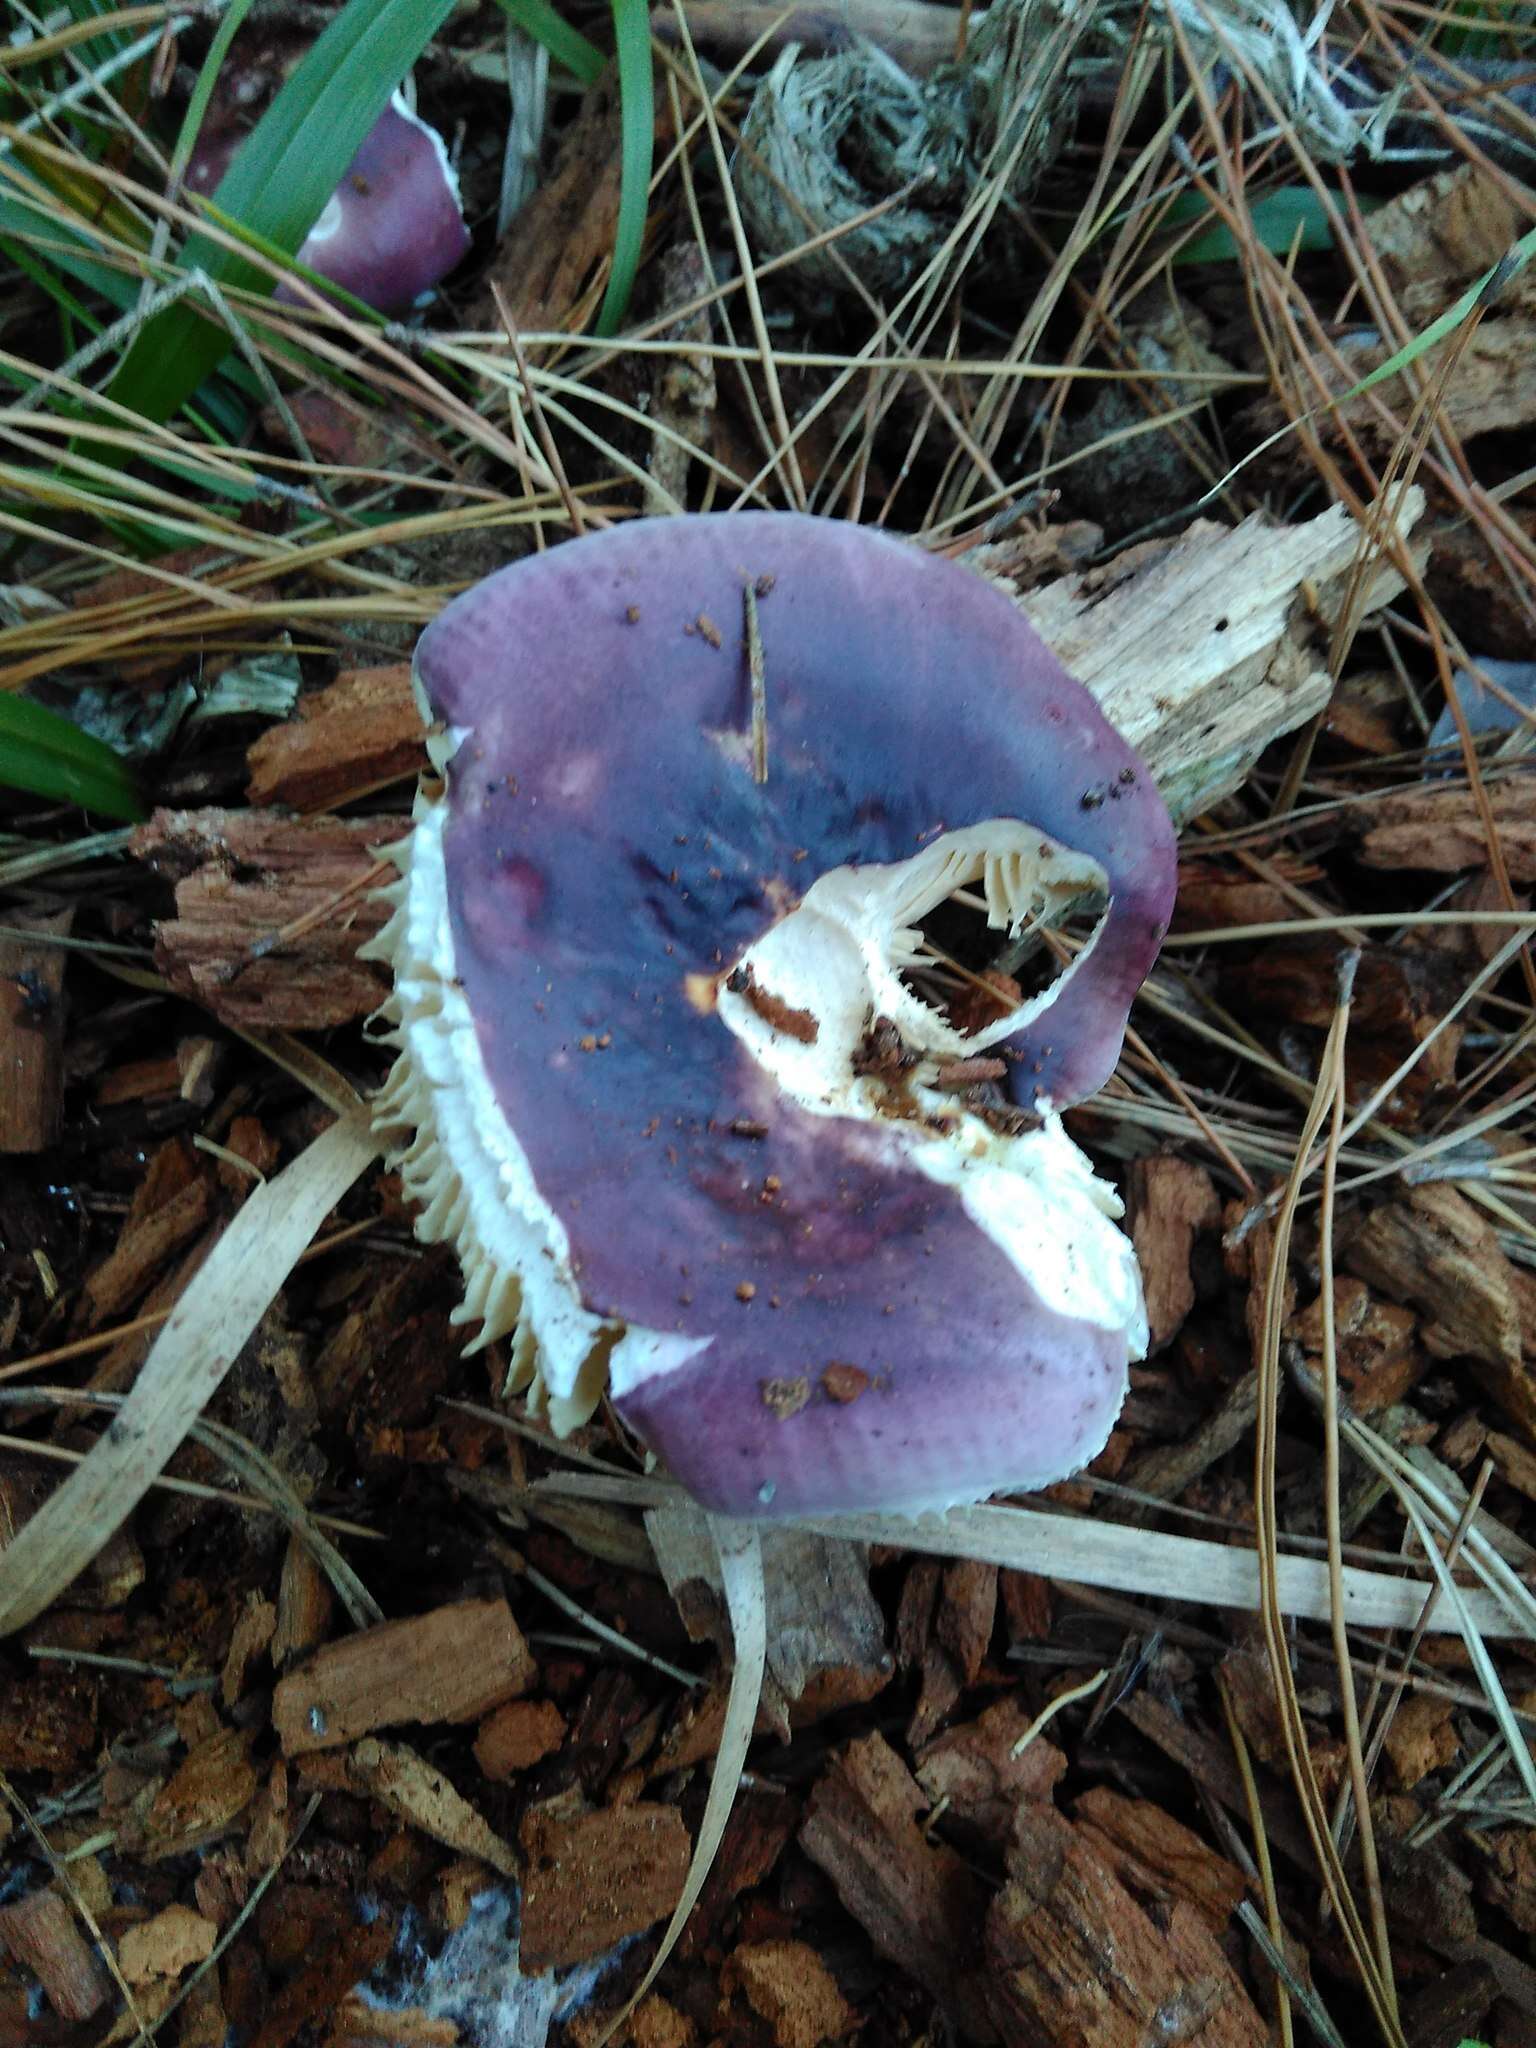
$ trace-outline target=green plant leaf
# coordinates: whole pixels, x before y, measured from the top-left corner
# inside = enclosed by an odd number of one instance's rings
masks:
[[[1299,242],[1301,251],[1324,251],[1334,247],[1334,236],[1327,209],[1317,192],[1307,184],[1279,188],[1256,199],[1247,211],[1254,235],[1270,252],[1285,255]],[[1176,228],[1207,219],[1212,224],[1180,246],[1172,260],[1177,265],[1238,260],[1242,247],[1226,223],[1212,217],[1210,206],[1198,192],[1184,192],[1173,200],[1163,217],[1163,225]]]
[[[134,773],[113,749],[77,728],[72,722],[25,698],[0,693],[0,786],[57,801],[64,801],[117,818],[141,820],[147,813]]]
[[[654,111],[651,40],[646,0],[613,0],[621,116],[621,192],[611,271],[594,331],[605,338],[617,332],[625,314],[639,263],[646,225],[654,147]]]
[[[551,58],[585,86],[592,84],[605,68],[606,59],[602,51],[561,17],[548,0],[496,0],[499,6],[513,24],[546,49]]]
[[[391,94],[452,9],[453,0],[350,0],[310,48],[235,157],[211,202],[226,224],[291,255],[299,248]],[[162,422],[177,412],[232,345],[232,338],[210,307],[191,296],[163,310],[141,330],[108,388],[113,399],[147,418]],[[254,263],[201,233],[192,234],[181,256],[183,272],[201,271],[219,284],[267,292],[271,280]]]

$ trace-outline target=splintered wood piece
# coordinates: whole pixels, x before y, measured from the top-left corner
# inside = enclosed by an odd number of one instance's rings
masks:
[[[533,1812],[524,1823],[522,1837],[528,1860],[522,1900],[521,1951],[523,1966],[530,1971],[568,1967],[606,1952],[620,1941],[668,1917],[680,1899],[691,1855],[690,1837],[675,1806],[638,1802],[569,1818]]]
[[[1177,820],[1185,820],[1241,786],[1264,747],[1323,709],[1333,688],[1324,650],[1328,623],[1343,605],[1364,533],[1340,505],[1300,525],[1272,527],[1257,513],[1232,530],[1200,521],[1168,543],[1151,543],[1030,592],[1017,601],[1065,665],[1094,693],[1108,717],[1143,754]],[[1378,559],[1367,573],[1350,615],[1357,618],[1389,601],[1403,587],[1398,573]],[[1407,537],[1424,510],[1423,492],[1406,492],[1398,517],[1398,534]]]
[[[248,748],[248,797],[251,805],[314,812],[417,773],[426,762],[423,718],[413,696],[409,662],[343,673],[327,688],[299,699],[294,719],[270,727]]]
[[[357,960],[357,948],[381,929],[388,912],[375,893],[388,877],[377,876],[378,852],[410,828],[404,817],[294,819],[269,811],[212,809],[158,812],[132,836],[135,856],[175,881],[176,916],[156,927],[156,961],[170,982],[224,1022],[246,1029],[322,1029],[356,1020],[377,1008],[388,987],[383,969]]]
[[[499,301],[504,301],[518,329],[524,332],[580,328],[597,301],[595,274],[612,249],[619,204],[622,165],[618,107],[613,92],[603,83],[587,94],[574,120],[566,128],[553,161],[500,240],[476,300],[466,310],[468,325],[501,333],[505,325]]]
[[[63,2020],[75,2022],[92,2018],[113,1995],[108,1974],[62,1896],[45,1888],[0,1908],[0,1939],[20,1967],[36,1976],[54,2012]]]
[[[840,2039],[858,2024],[858,2015],[843,1997],[830,1971],[816,1950],[803,1940],[779,1940],[741,1944],[733,1951],[720,1976],[722,1992],[741,1991],[754,2012],[771,2027],[775,2048],[818,2048],[821,2043]]]
[[[140,1847],[151,1859],[186,1853],[228,1833],[256,1796],[260,1778],[250,1756],[251,1738],[237,1730],[220,1728],[195,1742],[182,1762],[155,1795],[146,1818]]]
[[[1340,1386],[1345,1389],[1355,1414],[1373,1416],[1401,1401],[1429,1368],[1431,1358],[1415,1341],[1418,1320],[1409,1309],[1378,1300],[1363,1282],[1349,1275],[1335,1277],[1333,1296],[1335,1354]],[[1289,1322],[1286,1334],[1301,1344],[1310,1361],[1320,1366],[1324,1350],[1323,1301],[1321,1297]]]
[[[348,1775],[355,1784],[400,1818],[459,1853],[477,1858],[509,1877],[519,1876],[519,1860],[515,1851],[445,1777],[406,1744],[385,1743],[369,1736],[355,1746],[348,1759]]]
[[[1361,819],[1366,824],[1357,849],[1361,860],[1370,867],[1448,873],[1484,867],[1489,857],[1487,836],[1475,794],[1469,789],[1441,789],[1432,784],[1389,794],[1364,808]],[[1536,883],[1536,788],[1527,776],[1489,784],[1487,798],[1510,879],[1517,884]]]
[[[775,1526],[761,1532],[769,1649],[763,1711],[784,1735],[834,1711],[872,1698],[888,1683],[895,1666],[885,1643],[885,1618],[869,1587],[866,1546]],[[644,1517],[656,1560],[692,1639],[715,1641],[725,1652],[730,1642],[714,1541],[703,1513],[689,1504],[652,1510]]]
[[[1402,1197],[1379,1207],[1347,1244],[1342,1263],[1392,1300],[1410,1303],[1424,1315],[1423,1342],[1436,1357],[1468,1357],[1491,1399],[1529,1435],[1536,1438],[1536,1380],[1523,1358],[1520,1295],[1514,1271],[1499,1244],[1493,1226],[1455,1189],[1444,1183],[1429,1183],[1409,1189]]]
[[[1131,1799],[1100,1785],[1084,1793],[1074,1803],[1074,1816],[1097,1836],[1100,1848],[1123,1881],[1140,1896],[1158,1889],[1170,1897],[1180,1896],[1199,1909],[1217,1932],[1224,1929],[1248,1888],[1242,1871],[1152,1801]]]
[[[110,1255],[86,1278],[73,1324],[76,1329],[89,1330],[120,1316],[160,1277],[164,1268],[196,1239],[208,1223],[214,1206],[210,1179],[200,1173],[144,1215],[129,1218]]]
[[[377,1728],[405,1723],[456,1723],[477,1720],[494,1706],[527,1690],[536,1677],[536,1665],[504,1599],[457,1602],[423,1615],[386,1623],[327,1645],[280,1681],[273,1695],[272,1719],[285,1755],[294,1756],[346,1745]]]
[[[330,1628],[330,1619],[336,1610],[336,1599],[329,1581],[300,1536],[289,1536],[289,1548],[283,1552],[283,1574],[276,1589],[276,1627],[272,1633],[272,1670],[285,1672],[292,1662],[322,1645]]]
[[[986,1888],[952,1848],[927,1839],[916,1818],[929,1804],[925,1793],[881,1735],[873,1734],[854,1742],[829,1766],[812,1793],[799,1838],[802,1849],[830,1878],[845,1909],[860,1923],[878,1951],[910,1974],[945,2008],[966,2038],[985,2043],[997,2038],[982,1988],[979,1935],[986,1909]]]
[[[64,948],[17,939],[0,939],[0,1154],[29,1154],[45,1150],[58,1138],[63,1094],[64,976],[67,955]],[[21,929],[52,936],[68,935],[75,912],[70,908],[48,916],[12,916],[6,920]]]
[[[475,1757],[487,1779],[499,1783],[530,1767],[558,1749],[566,1734],[566,1720],[552,1701],[511,1701],[495,1709],[480,1726],[473,1745]]]
[[[985,1848],[1003,1851],[1010,1837],[1015,1810],[1022,1799],[1048,1799],[1068,1766],[1066,1756],[1042,1736],[1036,1736],[1020,1752],[1015,1749],[1033,1719],[1011,1696],[988,1707],[978,1718],[945,1731],[926,1745],[916,1760],[916,1778],[933,1806],[943,1805],[945,1826]]]
[[[1269,2032],[1207,1918],[1182,1896],[1167,1904],[1139,1898],[1121,1882],[1094,1829],[1077,1826],[1047,1803],[1021,1806],[1008,1865],[1011,1880],[993,1902],[985,1920],[991,2009],[1011,2048],[1144,2048],[1149,2040],[1176,2040],[1190,2048],[1267,2048]]]
[[[1251,1370],[1234,1383],[1188,1439],[1178,1443],[1153,1446],[1125,1468],[1125,1483],[1136,1490],[1163,1499],[1175,1499],[1210,1466],[1233,1450],[1253,1429],[1258,1410],[1259,1374]]]
[[[1211,1176],[1195,1162],[1161,1155],[1132,1162],[1129,1185],[1133,1240],[1143,1276],[1152,1353],[1160,1349],[1176,1335],[1196,1301],[1190,1260],[1197,1231],[1210,1230],[1220,1221],[1221,1206]]]

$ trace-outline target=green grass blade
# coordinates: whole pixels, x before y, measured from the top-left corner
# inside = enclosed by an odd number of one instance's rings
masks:
[[[237,154],[213,198],[227,221],[291,255],[300,246],[392,92],[453,8],[453,0],[350,0],[312,46]],[[168,308],[141,330],[109,387],[112,398],[145,417],[163,422],[177,412],[233,344],[215,315],[191,297]],[[270,281],[253,263],[202,234],[193,234],[182,254],[182,269],[199,269],[219,283],[263,292]]]
[[[621,195],[610,276],[596,323],[596,333],[604,338],[616,333],[626,313],[640,259],[647,218],[654,146],[654,110],[650,31],[646,0],[613,0],[621,112]]]
[[[0,786],[56,801],[63,801],[116,818],[140,820],[147,810],[131,769],[113,749],[79,729],[68,720],[27,699],[0,694]]]
[[[1305,252],[1325,251],[1334,247],[1334,235],[1326,207],[1317,192],[1308,185],[1282,187],[1257,198],[1247,210],[1254,237],[1271,252],[1286,256],[1295,245]],[[1179,248],[1172,260],[1177,265],[1238,260],[1243,251],[1227,224],[1211,219],[1211,208],[1200,194],[1191,192],[1175,197],[1162,218],[1162,226],[1177,227],[1208,219],[1211,224]]]
[[[498,4],[511,22],[544,48],[552,59],[585,86],[591,85],[605,68],[606,59],[602,51],[561,17],[548,0],[498,0]]]

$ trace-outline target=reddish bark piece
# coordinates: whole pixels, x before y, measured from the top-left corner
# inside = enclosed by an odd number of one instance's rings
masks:
[[[1169,1897],[1183,1897],[1200,1910],[1218,1933],[1224,1929],[1248,1888],[1242,1871],[1152,1801],[1127,1798],[1104,1787],[1094,1787],[1074,1801],[1074,1817],[1092,1828],[1107,1859],[1130,1888],[1143,1893],[1152,1885]]]
[[[285,1753],[291,1756],[342,1746],[377,1728],[406,1723],[467,1722],[527,1689],[537,1675],[535,1663],[504,1599],[454,1603],[427,1614],[380,1625],[325,1646],[304,1665],[282,1679],[273,1696],[272,1719]]]
[[[1413,869],[1442,873],[1484,868],[1488,860],[1487,836],[1476,798],[1468,789],[1443,789],[1432,783],[1386,796],[1365,808],[1366,826],[1358,851],[1366,865],[1387,869]],[[1495,784],[1486,793],[1510,880],[1518,884],[1536,883],[1536,787],[1523,777]]]
[[[1412,1695],[1398,1702],[1384,1744],[1398,1784],[1406,1789],[1416,1785],[1423,1777],[1450,1764],[1459,1752],[1460,1740],[1452,1721],[1453,1701],[1426,1694]]]
[[[986,1933],[991,2010],[1011,2048],[1146,2048],[1147,2041],[1176,2039],[1190,2048],[1267,2048],[1269,2032],[1206,1918],[1186,1900],[1144,1902],[1122,1883],[1091,1829],[1077,1826],[1046,1803],[1021,1807],[1009,1862],[1010,1881],[987,1912]]]
[[[1335,1278],[1333,1293],[1335,1354],[1340,1383],[1357,1414],[1372,1415],[1402,1400],[1433,1363],[1427,1353],[1416,1344],[1417,1318],[1404,1307],[1380,1301],[1361,1280],[1346,1275]],[[1320,1360],[1324,1349],[1323,1307],[1321,1297],[1289,1322],[1288,1331],[1314,1360]]]
[[[1211,1176],[1196,1163],[1169,1156],[1157,1156],[1132,1163],[1129,1192],[1133,1239],[1141,1266],[1150,1335],[1149,1351],[1156,1352],[1176,1335],[1196,1300],[1190,1262],[1196,1232],[1212,1229],[1220,1221],[1220,1203]]]
[[[356,958],[358,946],[381,927],[384,913],[367,891],[380,848],[401,835],[407,823],[399,817],[294,820],[268,811],[159,811],[134,834],[133,852],[176,881],[176,916],[156,927],[156,962],[173,984],[223,1021],[246,1028],[317,1030],[355,1020],[376,1009],[387,988],[385,977]]]
[[[824,1774],[813,1791],[799,1837],[802,1848],[828,1874],[844,1906],[863,1927],[879,1952],[914,1977],[943,2005],[966,2038],[987,2043],[996,2037],[981,1985],[979,1937],[986,1907],[986,1890],[953,1849],[925,1837],[916,1817],[929,1804],[921,1787],[879,1734],[853,1742]]]
[[[200,1234],[212,1214],[213,1200],[210,1179],[200,1174],[149,1213],[125,1227],[107,1258],[95,1268],[85,1283],[74,1320],[75,1328],[92,1329],[117,1317],[143,1294],[164,1268]]]
[[[369,1736],[355,1746],[347,1760],[348,1779],[414,1828],[460,1853],[481,1860],[510,1878],[519,1875],[519,1862],[513,1849],[441,1772],[404,1743],[385,1743]]]
[[[553,1701],[511,1701],[494,1710],[480,1726],[474,1744],[474,1754],[485,1777],[497,1783],[531,1767],[558,1748],[566,1735],[566,1721]]]
[[[248,749],[249,778],[246,793],[253,806],[313,811],[415,773],[425,759],[420,716],[412,693],[409,664],[404,663],[342,673],[330,687],[299,700],[296,718],[269,728]]]
[[[522,1904],[521,1953],[525,1969],[565,1968],[603,1953],[625,1937],[648,1928],[672,1912],[681,1894],[691,1852],[688,1834],[675,1807],[643,1802],[564,1819],[534,1813],[524,1825],[523,1838],[528,1857]]]
[[[173,1903],[148,1920],[126,1930],[119,1944],[119,1964],[129,1984],[142,1985],[157,1979],[177,1978],[211,1954],[219,1931],[212,1921],[182,1904]]]
[[[1016,1746],[1033,1718],[1011,1697],[988,1707],[977,1719],[947,1730],[925,1746],[917,1759],[916,1777],[933,1805],[943,1804],[946,1829],[957,1827],[983,1845],[1000,1852],[1009,1842],[1015,1811],[1022,1799],[1048,1799],[1067,1767],[1066,1756],[1040,1735],[1016,1753]]]
[[[0,1940],[21,1967],[36,1976],[56,2014],[67,2022],[91,2019],[113,1995],[106,1969],[62,1896],[45,1888],[0,1908]]]
[[[1379,1206],[1349,1240],[1341,1262],[1391,1299],[1415,1305],[1424,1317],[1423,1344],[1437,1358],[1467,1357],[1491,1399],[1531,1437],[1536,1440],[1536,1379],[1523,1356],[1522,1295],[1519,1278],[1502,1249],[1492,1224],[1450,1185],[1432,1183],[1413,1188],[1400,1199]]]
[[[733,1952],[721,1974],[722,1991],[741,1990],[750,2006],[771,2027],[776,2048],[820,2048],[821,2043],[840,2039],[855,2029],[859,2021],[818,1952],[805,1941],[783,1940],[739,1945]]]
[[[57,1139],[63,1097],[64,981],[67,950],[42,943],[49,935],[67,935],[75,917],[72,908],[51,915],[32,918],[14,913],[8,922],[39,935],[36,943],[20,937],[0,939],[0,1154],[36,1153],[45,1149]]]

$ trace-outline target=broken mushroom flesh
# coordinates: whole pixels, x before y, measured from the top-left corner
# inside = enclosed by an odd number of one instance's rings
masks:
[[[1098,1088],[1115,1067],[1129,1007],[1165,932],[1175,878],[1174,830],[1144,766],[1004,595],[967,570],[870,531],[796,515],[736,514],[637,522],[514,564],[454,600],[420,639],[415,668],[444,792],[423,791],[377,951],[395,970],[387,1017],[399,1057],[378,1107],[425,1237],[457,1246],[479,1342],[511,1336],[513,1378],[562,1431],[589,1417],[606,1386],[618,1413],[706,1507],[745,1516],[932,1509],[1045,1484],[1082,1467],[1105,1443],[1146,1336],[1139,1277],[1113,1193],[1062,1129],[1059,1111]],[[954,1002],[935,992],[922,921],[958,901],[999,949],[1092,898],[1104,906],[1091,938],[1043,989],[951,965]]]

